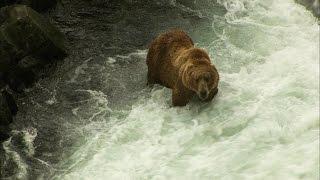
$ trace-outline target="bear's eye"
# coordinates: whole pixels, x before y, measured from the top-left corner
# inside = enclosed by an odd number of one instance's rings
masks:
[[[211,79],[211,75],[209,74],[205,74],[205,76],[203,77],[206,82],[207,80],[207,82]]]

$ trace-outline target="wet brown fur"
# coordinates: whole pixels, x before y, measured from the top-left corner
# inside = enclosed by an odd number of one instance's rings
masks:
[[[218,87],[219,75],[214,65],[212,65],[209,56],[204,50],[194,47],[193,41],[191,39],[183,30],[176,29],[159,35],[151,44],[147,55],[148,77],[148,85],[159,84],[172,89],[172,102],[174,106],[185,106],[196,93],[200,97],[200,91],[207,95],[203,101],[211,101],[218,91]]]

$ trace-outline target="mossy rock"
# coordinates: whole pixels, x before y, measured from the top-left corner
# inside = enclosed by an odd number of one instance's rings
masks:
[[[63,57],[66,55],[65,40],[64,35],[60,31],[41,15],[32,9],[24,5],[15,5],[11,6],[5,7],[1,10],[6,18],[5,24],[1,26],[0,32],[5,40],[10,44],[18,51],[22,51],[26,55],[31,55],[48,58],[53,57]]]

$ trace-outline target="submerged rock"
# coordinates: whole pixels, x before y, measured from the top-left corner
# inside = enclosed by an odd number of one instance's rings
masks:
[[[7,42],[14,46],[14,48],[23,51],[27,55],[33,55],[46,58],[55,57],[63,57],[66,55],[65,40],[64,35],[55,27],[48,21],[38,13],[26,6],[22,5],[15,5],[6,7],[2,10],[4,15],[7,19],[1,29],[3,35]]]

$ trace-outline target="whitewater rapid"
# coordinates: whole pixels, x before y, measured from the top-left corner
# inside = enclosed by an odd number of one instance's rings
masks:
[[[72,155],[62,161],[52,179],[160,179],[319,179],[319,35],[319,27],[315,18],[302,6],[295,4],[293,0],[218,0],[228,11],[225,16],[216,16],[211,13],[193,11],[212,20],[211,32],[206,33],[205,42],[194,39],[198,46],[207,49],[221,76],[218,94],[213,102],[205,104],[195,101],[182,108],[171,106],[171,90],[158,86],[151,89],[146,88],[129,110],[116,110],[108,107],[108,97],[96,90],[86,91],[94,101],[95,112],[88,111],[88,119],[92,122],[78,128],[87,133],[73,149]],[[107,63],[115,63],[120,60],[135,58],[144,63],[147,50],[133,52],[127,56],[106,57]],[[170,1],[173,6],[186,8],[175,1]],[[73,109],[74,116],[80,115],[79,109]],[[112,114],[107,119],[105,114]]]

